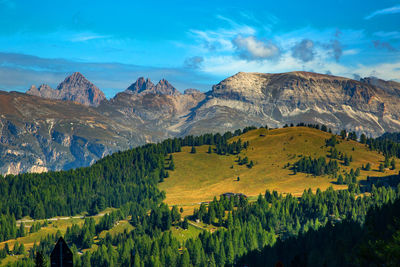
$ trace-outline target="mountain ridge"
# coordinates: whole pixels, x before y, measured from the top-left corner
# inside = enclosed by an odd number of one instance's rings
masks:
[[[1,160],[0,173],[15,173],[29,171],[33,168],[40,170],[56,170],[89,165],[106,154],[150,142],[157,142],[168,138],[231,131],[251,125],[258,126],[281,127],[285,124],[298,123],[324,124],[335,132],[345,129],[375,137],[379,136],[386,132],[400,131],[400,97],[396,93],[400,88],[396,82],[379,81],[379,85],[367,79],[359,81],[342,77],[306,72],[293,72],[276,74],[239,72],[213,86],[211,90],[204,93],[194,89],[185,90],[183,94],[164,79],[155,84],[151,80],[140,77],[124,91],[116,94],[112,99],[95,98],[100,102],[79,102],[79,97],[73,95],[83,91],[81,84],[95,86],[80,74],[70,75],[55,90],[44,84],[38,88],[33,87],[29,90],[31,94],[46,95],[62,91],[71,93],[64,95],[63,100],[53,100],[25,94],[0,92],[0,103],[13,103],[13,105],[5,104],[0,109],[0,156]],[[31,140],[34,145],[28,149],[24,140]],[[60,161],[56,154],[63,157],[66,161]]]

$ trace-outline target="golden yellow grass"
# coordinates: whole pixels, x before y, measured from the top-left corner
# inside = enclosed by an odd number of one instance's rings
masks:
[[[244,141],[249,141],[251,146],[240,154],[242,158],[246,156],[255,163],[254,167],[250,169],[246,166],[237,164],[237,156],[227,155],[207,154],[208,146],[196,147],[197,154],[190,154],[191,147],[184,147],[181,152],[173,153],[175,166],[175,171],[169,171],[170,177],[160,184],[160,189],[166,191],[166,202],[170,205],[177,205],[184,208],[184,215],[191,214],[194,208],[199,206],[199,203],[212,200],[214,196],[227,192],[243,193],[249,196],[256,196],[264,193],[267,189],[300,196],[306,188],[326,190],[330,185],[337,189],[342,189],[348,186],[333,184],[337,180],[328,176],[316,177],[301,172],[293,176],[293,171],[283,166],[288,163],[294,163],[302,156],[320,157],[328,155],[329,148],[325,147],[325,140],[330,138],[331,134],[307,127],[290,127],[288,128],[270,130],[262,129],[253,130],[239,137],[233,137],[232,141],[240,138]],[[368,176],[381,176],[398,173],[398,170],[386,170],[384,174],[377,172],[378,166],[385,159],[382,155],[374,151],[369,151],[366,146],[354,141],[345,141],[338,137],[341,143],[337,145],[337,150],[350,155],[354,158],[349,167],[340,165],[341,169],[349,172],[351,168],[361,167],[369,162],[372,166],[372,171],[361,171],[360,179],[364,179]],[[241,181],[236,181],[239,175]]]

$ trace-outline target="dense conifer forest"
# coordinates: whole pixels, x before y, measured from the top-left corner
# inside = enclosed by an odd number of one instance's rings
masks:
[[[102,217],[97,224],[92,217],[86,218],[83,224],[69,227],[64,237],[74,253],[74,266],[230,266],[247,264],[251,266],[273,266],[280,261],[286,266],[299,264],[307,266],[364,266],[365,262],[372,261],[390,263],[396,261],[396,254],[388,244],[399,250],[399,226],[394,222],[399,218],[400,176],[390,177],[391,184],[368,184],[368,194],[360,195],[359,187],[355,179],[357,170],[349,174],[349,189],[336,191],[329,187],[326,191],[317,190],[314,194],[310,189],[304,191],[301,197],[295,197],[290,194],[284,195],[268,190],[252,203],[243,195],[215,197],[210,203],[201,205],[189,218],[214,226],[215,232],[204,231],[196,238],[191,238],[183,242],[172,236],[171,227],[188,228],[188,218],[181,218],[181,213],[176,206],[171,208],[162,202],[166,194],[158,190],[157,184],[164,179],[168,179],[168,172],[173,166],[173,157],[167,154],[181,151],[182,146],[192,147],[192,153],[196,153],[196,146],[204,145],[215,146],[206,153],[237,154],[249,145],[245,141],[227,142],[231,137],[240,135],[254,128],[250,127],[232,133],[210,134],[165,140],[158,144],[150,144],[106,157],[89,167],[67,171],[0,177],[0,241],[25,235],[23,226],[17,227],[15,221],[27,215],[37,219],[63,215],[73,215],[85,212],[95,214],[107,207],[113,207],[117,210]],[[49,235],[27,252],[19,243],[11,252],[7,246],[0,251],[0,259],[7,255],[27,253],[27,257],[10,265],[13,266],[34,266],[36,262],[48,262],[48,256],[61,233]],[[338,164],[335,157],[315,159],[303,156],[293,167],[294,171],[305,172],[315,175],[336,175]],[[129,220],[134,230],[100,237],[97,248],[85,251],[93,246],[93,238],[103,231],[110,229],[121,219]],[[365,144],[378,144],[374,148],[387,146],[374,139],[365,139]],[[334,148],[337,141],[335,136],[325,144]],[[381,151],[389,156],[399,156],[383,149]],[[324,131],[329,131],[326,126],[317,127]],[[42,226],[36,224],[34,231]],[[355,133],[350,136],[357,139]],[[344,134],[342,138],[347,138],[348,134]],[[308,127],[317,128],[316,124]]]

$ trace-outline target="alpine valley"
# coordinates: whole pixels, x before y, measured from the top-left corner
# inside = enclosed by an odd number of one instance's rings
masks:
[[[113,152],[130,148],[147,143],[160,141],[168,138],[231,131],[251,125],[258,126],[281,127],[286,124],[308,123],[325,125],[334,132],[345,129],[376,138],[386,132],[400,132],[400,83],[369,77],[358,80],[309,72],[294,72],[275,74],[240,72],[214,85],[210,91],[204,93],[194,89],[187,89],[182,93],[166,80],[161,80],[156,84],[142,77],[111,99],[107,100],[103,92],[81,74],[77,72],[69,76],[55,89],[45,84],[33,86],[25,93],[0,91],[0,174],[16,174],[24,172],[41,172],[51,170],[62,170],[91,165],[97,160]]]

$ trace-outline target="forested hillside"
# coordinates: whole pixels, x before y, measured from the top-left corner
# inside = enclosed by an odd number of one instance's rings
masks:
[[[166,140],[158,144],[150,144],[106,157],[90,167],[67,171],[0,177],[0,209],[1,213],[0,242],[29,235],[47,228],[47,221],[37,222],[29,228],[29,234],[22,221],[17,228],[16,220],[28,216],[36,219],[83,214],[90,215],[77,223],[72,223],[63,231],[54,232],[30,243],[13,242],[12,248],[7,241],[0,244],[0,259],[5,258],[10,266],[33,266],[35,262],[46,262],[58,236],[63,236],[74,252],[74,266],[228,266],[246,264],[256,266],[268,256],[267,266],[274,266],[279,260],[288,266],[291,262],[303,262],[311,266],[329,264],[326,266],[362,265],[366,251],[376,248],[382,252],[372,256],[384,262],[390,257],[386,242],[397,243],[395,232],[400,228],[392,222],[389,210],[382,218],[382,226],[391,224],[388,234],[373,237],[380,242],[367,242],[371,238],[365,231],[381,224],[373,221],[379,215],[368,215],[371,209],[376,210],[370,214],[379,214],[381,208],[397,203],[400,196],[399,176],[396,167],[391,168],[389,159],[398,162],[396,153],[389,154],[381,145],[374,147],[370,145],[379,141],[372,139],[359,139],[352,133],[339,136],[332,135],[326,127],[311,125],[307,127],[290,127],[274,130],[247,128],[223,135],[211,134]],[[171,208],[165,198],[172,191],[163,192],[158,189],[174,179],[182,169],[181,154],[188,160],[199,159],[210,159],[233,160],[236,167],[250,172],[245,175],[231,177],[229,182],[243,185],[244,190],[247,184],[256,183],[261,194],[254,198],[249,198],[242,194],[220,195],[215,190],[213,200],[184,210],[175,205]],[[262,154],[278,141],[289,144],[280,148],[281,152],[274,154],[286,156],[277,169],[288,174],[296,182],[296,176],[301,176],[305,184],[301,194],[278,191],[266,184],[262,184],[256,175],[262,172]],[[313,148],[311,156],[293,156],[291,150],[303,147]],[[131,226],[121,231],[111,231],[123,221]],[[114,210],[103,216],[91,217],[109,206]],[[310,187],[322,179],[327,186],[322,190]],[[390,164],[381,172],[378,168],[379,164],[385,165],[387,160]],[[341,174],[345,175],[344,184],[338,185]],[[349,257],[357,257],[358,261],[350,262]],[[366,171],[366,162],[374,167]],[[198,234],[191,234],[196,226]],[[327,239],[332,239],[332,246],[327,243]],[[176,233],[183,233],[186,237],[182,238]],[[371,148],[383,152],[379,155]],[[352,247],[359,249],[353,253]],[[255,181],[250,180],[252,174]]]
[[[260,251],[253,251],[238,260],[237,266],[273,266],[279,262],[286,266],[399,266],[400,258],[400,228],[399,224],[400,214],[400,201],[397,195],[397,200],[392,200],[388,202],[384,201],[370,209],[365,219],[365,224],[361,225],[354,220],[348,218],[342,222],[334,223],[330,223],[325,226],[318,229],[312,229],[308,232],[279,241],[272,247],[266,247]],[[379,198],[375,191],[373,194],[375,198]]]

